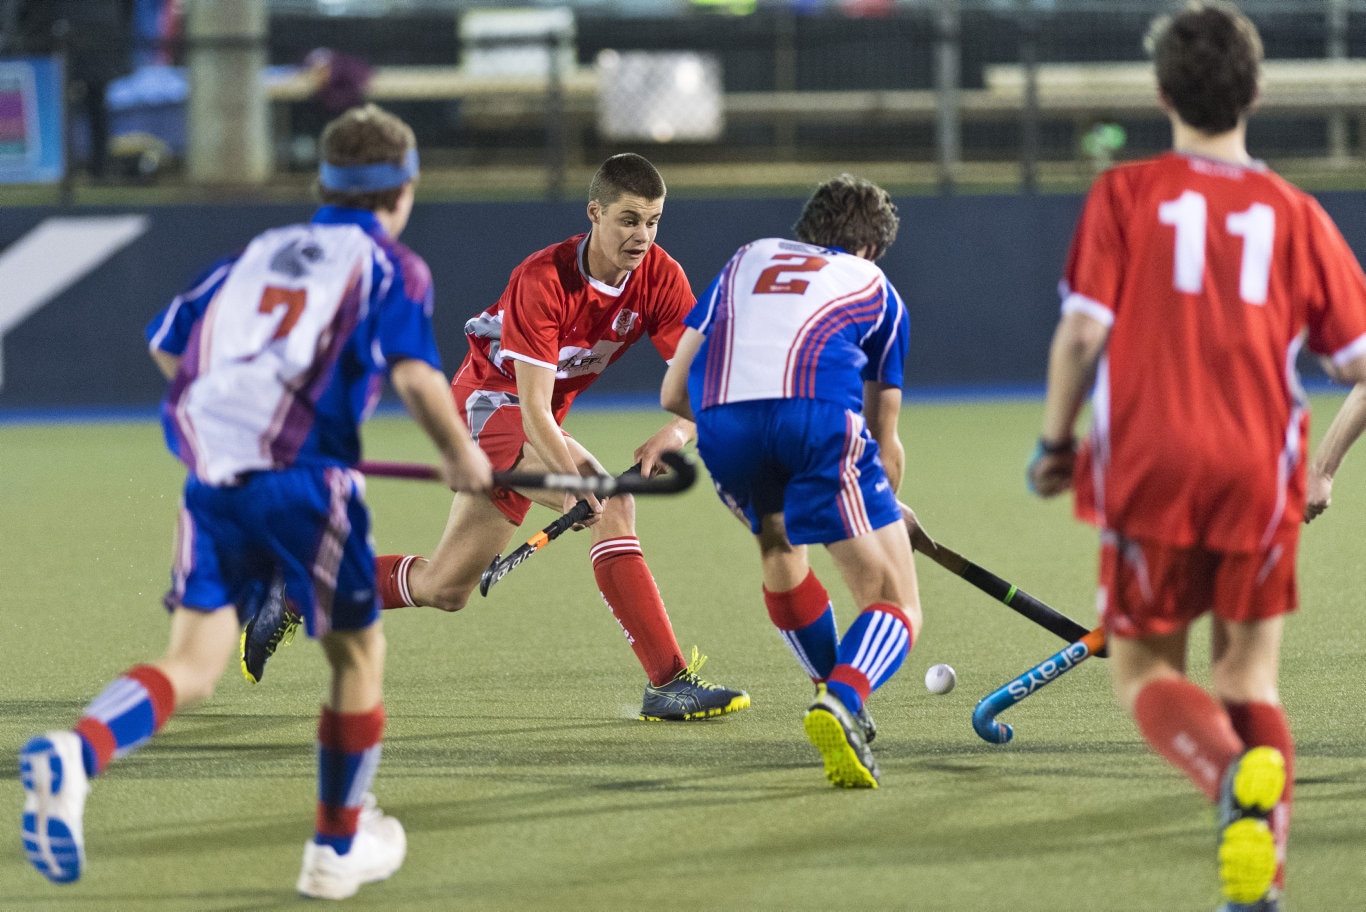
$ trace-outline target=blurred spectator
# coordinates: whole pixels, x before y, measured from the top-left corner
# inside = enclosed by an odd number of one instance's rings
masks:
[[[133,19],[133,0],[16,0],[12,13],[21,52],[34,55],[65,53],[69,104],[73,115],[78,112],[83,115],[89,128],[90,144],[88,170],[96,179],[104,175],[108,157],[109,121],[106,93],[109,82],[132,71]]]
[[[316,163],[317,151],[315,138],[327,123],[347,110],[364,103],[373,68],[368,62],[358,57],[328,48],[315,48],[304,57],[303,66],[308,73],[313,87],[308,103],[296,106],[292,114],[292,135],[288,156],[294,166],[311,167]]]
[[[891,16],[893,12],[893,5],[892,0],[843,0],[840,6],[842,14],[848,17],[884,17]]]
[[[174,46],[180,37],[180,26],[184,16],[184,0],[134,0],[133,25],[136,42],[134,53],[135,65],[140,68],[151,65],[167,65],[173,63],[176,55]]]
[[[315,76],[317,88],[313,98],[327,113],[329,119],[362,103],[373,69],[365,60],[327,48],[316,48],[305,57],[304,64]]]
[[[1102,121],[1092,126],[1082,138],[1082,151],[1091,162],[1097,174],[1112,166],[1117,154],[1123,151],[1127,142],[1127,133],[1123,126],[1117,123]]]

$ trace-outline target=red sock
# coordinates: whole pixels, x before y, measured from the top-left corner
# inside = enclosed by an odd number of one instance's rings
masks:
[[[813,682],[824,682],[836,665],[839,636],[833,608],[827,591],[811,569],[802,582],[792,589],[778,592],[763,588],[764,601],[772,623]]]
[[[380,596],[382,609],[416,606],[408,586],[408,572],[413,563],[422,559],[416,555],[384,555],[376,557],[376,578]]]
[[[1133,714],[1141,733],[1156,752],[1183,772],[1212,802],[1218,800],[1221,781],[1226,768],[1246,749],[1224,707],[1201,687],[1184,678],[1166,678],[1152,681],[1140,691],[1134,705]]]
[[[791,590],[776,592],[763,587],[764,600],[772,623],[781,630],[798,630],[818,620],[830,605],[830,598],[827,591],[811,569],[803,580]]]
[[[1259,703],[1225,704],[1234,728],[1248,747],[1267,746],[1280,750],[1286,762],[1286,783],[1281,801],[1273,811],[1270,820],[1276,840],[1279,864],[1276,879],[1277,886],[1283,888],[1285,879],[1285,856],[1291,813],[1294,776],[1294,742],[1283,707],[1273,704]]]
[[[332,846],[339,854],[347,853],[357,832],[365,794],[369,791],[379,759],[385,718],[384,708],[381,703],[368,712],[342,713],[323,705],[318,727],[318,796],[315,835],[315,842]]]
[[[590,552],[595,578],[601,595],[620,625],[651,683],[657,686],[666,683],[686,666],[656,584],[643,558],[638,539],[634,537],[621,537],[604,540],[593,546]]]

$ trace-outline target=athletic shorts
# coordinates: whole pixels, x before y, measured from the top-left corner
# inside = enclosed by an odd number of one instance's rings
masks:
[[[1298,606],[1296,563],[1299,528],[1289,527],[1281,532],[1267,549],[1257,552],[1220,552],[1197,547],[1176,547],[1158,542],[1122,538],[1111,532],[1103,533],[1100,557],[1100,611],[1108,632],[1123,639],[1165,635],[1182,630],[1207,611],[1228,622],[1247,622],[1272,618],[1294,612]]]
[[[757,534],[764,516],[781,512],[791,544],[828,544],[856,537],[902,520],[900,505],[878,456],[878,446],[868,433],[862,416],[837,404],[815,399],[770,399],[721,404],[703,410],[697,417],[698,451],[710,473],[720,499]]]
[[[471,435],[489,459],[493,471],[509,471],[520,461],[527,443],[519,400],[515,394],[452,386],[458,411],[470,429]],[[521,525],[534,502],[510,488],[495,485],[489,496],[496,507],[516,525]]]
[[[282,577],[287,596],[303,615],[308,634],[315,637],[332,630],[356,630],[368,627],[379,618],[369,514],[363,499],[363,477],[343,467],[299,466],[283,470],[249,473],[239,485],[211,486],[191,476],[185,483],[168,606],[208,611],[232,603],[243,622],[276,576]]]

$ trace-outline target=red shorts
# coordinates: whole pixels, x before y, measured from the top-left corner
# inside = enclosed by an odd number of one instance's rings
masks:
[[[478,390],[462,386],[452,385],[452,392],[457,409],[469,428],[474,439],[489,459],[493,471],[506,471],[515,467],[521,459],[527,442],[523,426],[520,405],[515,394],[496,391]],[[494,505],[515,524],[521,525],[534,502],[510,488],[495,485],[489,496]]]
[[[1249,622],[1293,613],[1298,607],[1296,560],[1299,530],[1296,526],[1280,531],[1267,549],[1257,552],[1220,552],[1197,547],[1177,547],[1157,542],[1122,538],[1110,532],[1103,535],[1100,557],[1100,611],[1108,633],[1123,638],[1161,636],[1182,630],[1207,611],[1228,622]]]

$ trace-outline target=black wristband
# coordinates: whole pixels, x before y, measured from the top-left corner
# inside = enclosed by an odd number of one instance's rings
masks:
[[[1060,443],[1051,443],[1041,436],[1038,441],[1038,446],[1041,453],[1050,456],[1071,453],[1075,451],[1077,443],[1075,438],[1069,438],[1065,441]]]

